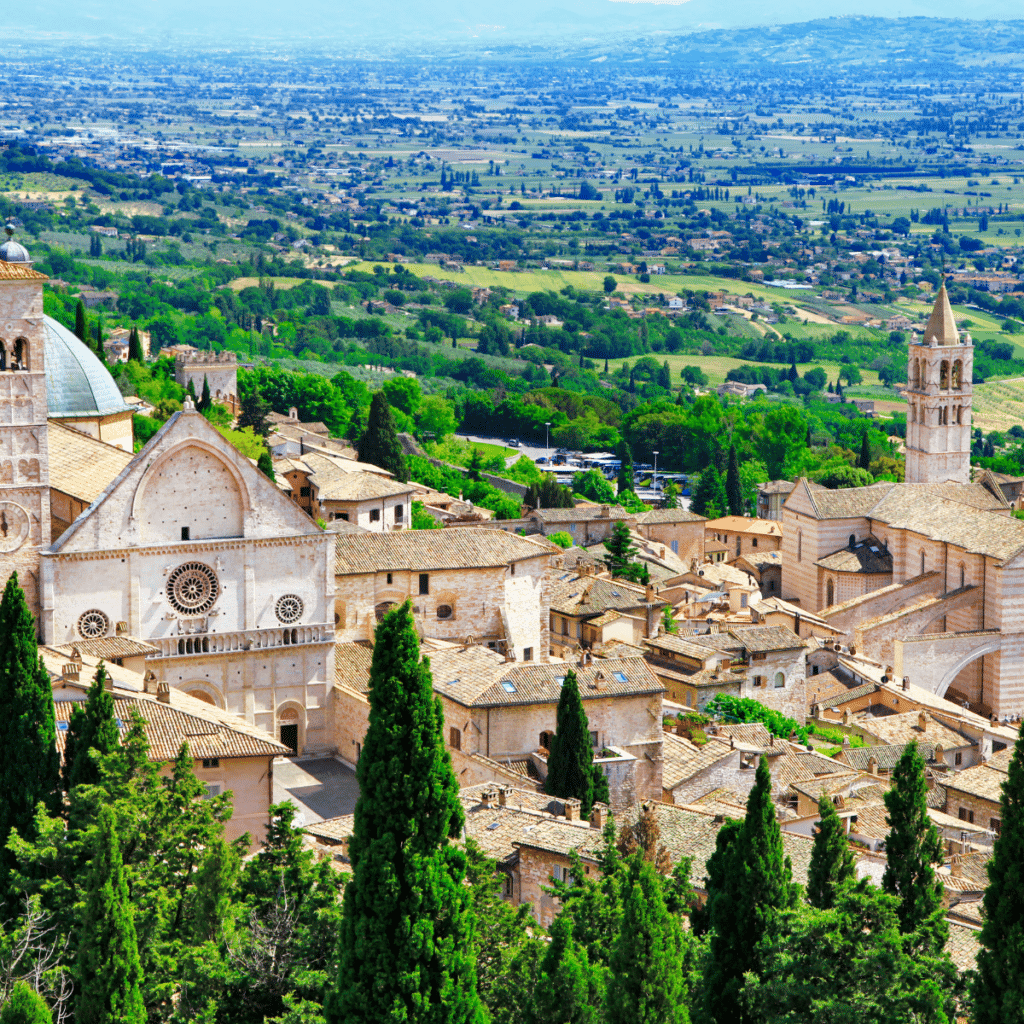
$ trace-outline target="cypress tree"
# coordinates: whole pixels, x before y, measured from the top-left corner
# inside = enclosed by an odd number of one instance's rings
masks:
[[[822,909],[830,909],[834,904],[837,891],[842,884],[856,876],[854,855],[847,839],[843,823],[832,802],[823,792],[819,799],[819,830],[815,836],[809,867],[807,897],[812,906]]]
[[[743,494],[739,471],[737,454],[735,445],[730,445],[728,457],[728,462],[725,487],[729,513],[735,516],[742,516],[744,512],[743,505]]]
[[[566,672],[557,710],[555,734],[551,737],[545,790],[548,794],[562,798],[575,798],[581,801],[581,817],[588,818],[596,801],[608,802],[609,794],[607,780],[600,768],[593,763],[593,750],[590,738],[589,723],[581,700],[576,673],[571,669]]]
[[[977,973],[973,988],[974,1021],[978,1024],[1003,1024],[1024,1019],[1024,848],[1024,731],[1017,741],[1002,792],[1000,804],[1000,831],[993,846],[993,855],[988,864],[989,884],[984,893],[984,921],[979,938],[981,948],[977,957]]]
[[[691,502],[691,512],[714,519],[727,514],[729,506],[725,488],[721,475],[713,464],[707,466],[701,474]]]
[[[140,989],[141,971],[133,908],[129,897],[127,877],[115,828],[114,814],[110,807],[102,806],[99,811],[92,858],[84,895],[84,907],[77,937],[79,952],[76,976],[77,988],[77,1024],[145,1024],[146,1014]]]
[[[0,1024],[52,1024],[52,1015],[44,999],[30,985],[23,981],[19,981],[14,984],[7,1002],[0,1009]]]
[[[128,359],[141,364],[144,360],[142,347],[137,327],[133,326],[129,334],[128,353]]]
[[[678,920],[667,911],[662,892],[662,883],[651,864],[638,853],[631,858],[628,866],[629,876],[625,887],[621,929],[612,954],[611,973],[608,985],[607,1024],[689,1024],[687,992],[683,974],[683,943]]]
[[[550,931],[551,940],[544,955],[534,990],[532,1004],[527,1013],[526,1024],[603,1024],[601,1009],[604,999],[604,980],[600,967],[591,964],[586,951],[574,938],[572,916],[567,913],[560,913],[553,922]]]
[[[358,451],[359,461],[380,466],[393,474],[397,480],[406,482],[409,475],[404,453],[397,436],[397,432],[390,406],[383,392],[378,390],[373,396],[368,417],[367,427],[361,438]]]
[[[866,428],[862,434],[861,448],[858,463],[859,468],[866,470],[870,470],[871,455],[870,444]]]
[[[104,339],[104,326],[102,313],[98,314],[95,326],[95,352],[101,362],[105,360]]]
[[[205,373],[204,376],[204,382],[200,398],[197,404],[197,410],[203,414],[212,407],[212,400],[208,377]]]
[[[936,951],[944,946],[948,928],[942,916],[943,885],[936,877],[933,865],[942,863],[943,844],[941,835],[932,823],[927,812],[927,789],[924,760],[919,753],[915,742],[911,741],[894,769],[890,788],[884,795],[890,832],[886,843],[887,865],[882,881],[882,888],[900,899],[898,914],[902,933],[927,932],[927,939]]]
[[[6,870],[14,864],[6,845],[11,832],[15,828],[23,838],[34,838],[36,805],[42,801],[50,813],[56,813],[60,805],[60,762],[56,747],[56,729],[50,677],[38,655],[35,623],[19,584],[17,574],[12,572],[0,601],[0,786],[4,795],[0,802],[0,865]]]
[[[105,665],[101,661],[98,667],[86,701],[77,705],[72,712],[65,744],[65,754],[63,774],[64,787],[68,792],[76,785],[95,785],[101,781],[96,755],[105,756],[119,747],[119,734],[116,722],[114,698],[111,692],[107,690],[107,677]]]
[[[603,544],[608,553],[604,560],[606,566],[613,575],[620,575],[624,569],[633,562],[638,551],[638,547],[634,542],[626,522],[620,519],[615,522],[611,535]]]
[[[632,491],[634,486],[633,478],[634,476],[633,459],[630,445],[626,441],[622,441],[620,446],[619,455],[621,464],[618,475],[617,484],[617,492]]]
[[[84,344],[88,345],[88,338],[86,312],[83,300],[79,299],[76,305],[76,319],[74,333]]]
[[[376,630],[369,684],[369,725],[357,770],[360,792],[349,850],[353,876],[345,888],[338,952],[339,973],[324,1010],[328,1024],[375,1024],[385,1020],[422,1024],[483,1024],[485,1015],[477,994],[473,955],[475,923],[469,905],[471,890],[465,885],[466,855],[449,842],[460,834],[464,820],[456,778],[443,740],[444,716],[440,701],[434,697],[428,660],[422,660],[409,601],[388,613]]]
[[[276,483],[276,478],[273,465],[273,460],[269,451],[265,450],[260,455],[257,463],[257,467],[267,478]]]
[[[188,396],[191,400],[194,406],[198,407],[198,399],[195,391],[193,379],[189,379],[185,390]]]
[[[792,882],[792,870],[789,860],[783,856],[782,836],[771,794],[771,778],[766,759],[762,756],[757,771],[755,784],[748,798],[744,823],[729,823],[720,831],[716,841],[716,850],[708,862],[708,895],[707,918],[712,930],[709,962],[704,976],[707,1013],[719,1024],[733,1024],[751,1019],[740,997],[746,972],[758,973],[760,965],[759,945],[777,934],[782,911],[794,906],[797,891]]]

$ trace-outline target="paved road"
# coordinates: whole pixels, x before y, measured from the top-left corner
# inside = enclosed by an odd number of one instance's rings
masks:
[[[542,446],[536,446],[525,442],[517,449],[507,449],[506,466],[513,464],[522,454],[534,461],[545,457],[548,451]],[[458,434],[457,437],[461,440],[466,440],[472,443],[482,443],[498,445],[504,445],[509,438],[502,436],[490,436],[471,434]],[[549,451],[554,454],[554,446]]]
[[[334,758],[315,759],[288,759],[276,761],[274,765],[274,802],[289,800],[298,808],[297,824],[306,825],[354,812],[359,790],[354,771]]]

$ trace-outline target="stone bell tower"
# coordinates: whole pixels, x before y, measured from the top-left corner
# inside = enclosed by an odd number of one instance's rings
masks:
[[[48,547],[51,539],[47,423],[48,408],[44,356],[43,284],[48,278],[32,269],[27,251],[10,237],[14,229],[7,227],[8,240],[0,246],[0,586],[4,586],[15,570],[37,623],[40,615],[39,551]]]
[[[908,361],[906,471],[906,483],[970,482],[970,468],[973,347],[970,334],[958,332],[944,283],[939,289],[928,324],[920,341],[913,339],[909,347]]]

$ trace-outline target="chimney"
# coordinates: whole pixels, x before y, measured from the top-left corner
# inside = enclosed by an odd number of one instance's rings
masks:
[[[910,681],[908,676],[904,676],[902,679],[902,689],[905,691],[909,691]]]
[[[497,797],[497,794],[495,790],[488,788],[480,792],[480,804],[483,808],[487,809],[491,807]]]
[[[937,743],[934,749],[934,761],[939,764],[944,764],[944,750],[941,744]]]
[[[144,676],[143,685],[143,691],[148,694],[156,692],[158,681],[156,674],[151,670],[147,670]]]
[[[951,877],[959,878],[963,878],[963,873],[960,854],[954,854],[951,859],[950,872]]]
[[[847,727],[850,723],[851,718],[851,714],[849,709],[844,709],[842,716],[842,724]]]
[[[498,799],[498,803],[499,807],[506,807],[508,804],[508,800],[513,791],[513,787],[508,785],[503,785],[497,787]]]
[[[600,518],[610,518],[610,506],[606,504],[601,506],[600,513]]]
[[[600,802],[596,802],[593,806],[590,821],[591,827],[598,830],[603,829],[607,818],[608,805]]]
[[[918,714],[917,729],[923,732],[927,731],[928,721],[928,717],[926,712],[922,710]]]
[[[604,674],[600,669],[594,675],[593,689],[597,690],[601,690],[601,685],[605,679]]]
[[[170,705],[170,685],[166,682],[159,682],[157,685],[157,701],[166,704]]]
[[[104,687],[105,692],[113,692],[114,686],[114,682],[112,677],[108,672],[105,676]]]
[[[62,683],[66,685],[68,682],[79,682],[79,664],[75,662],[62,665]]]
[[[654,602],[656,598],[656,593],[654,585],[650,584],[647,584],[645,590],[645,602],[650,603]]]
[[[574,798],[566,798],[564,802],[564,811],[566,820],[571,821],[578,821],[580,817],[581,800]]]
[[[844,735],[842,745],[843,750],[847,750],[851,749],[850,739],[848,735]]]
[[[878,776],[878,762],[874,755],[869,757],[867,764],[869,774],[873,776]]]

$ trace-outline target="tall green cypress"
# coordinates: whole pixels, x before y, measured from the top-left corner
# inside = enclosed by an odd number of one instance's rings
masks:
[[[973,987],[974,1024],[1001,1024],[1024,1021],[1024,869],[1024,731],[1017,741],[1002,792],[1000,806],[1000,831],[994,843],[993,855],[988,864],[989,883],[984,896],[984,922],[979,938],[981,948],[977,957],[977,973]]]
[[[194,406],[198,407],[198,398],[197,398],[194,386],[194,381],[190,378],[188,381],[185,389],[188,397],[190,398]]]
[[[378,390],[372,397],[366,430],[359,443],[359,461],[379,466],[389,471],[400,481],[407,481],[409,475],[404,453],[397,436],[397,432],[390,406],[383,392]]]
[[[12,854],[5,848],[11,832],[15,828],[23,838],[34,838],[36,806],[42,802],[50,813],[56,813],[60,805],[60,762],[56,747],[56,731],[52,691],[49,676],[38,655],[35,623],[19,584],[16,572],[8,579],[0,604],[0,792],[0,864],[6,872],[12,865]]]
[[[590,963],[586,950],[574,939],[572,915],[561,913],[555,919],[550,930],[551,940],[544,955],[534,990],[532,1004],[527,1011],[526,1024],[603,1024],[602,1006],[605,994],[605,983],[600,967]]]
[[[212,399],[208,376],[204,373],[204,381],[202,391],[197,406],[197,410],[204,413],[212,407]]]
[[[928,816],[925,765],[915,743],[911,741],[894,769],[890,787],[884,796],[890,830],[886,845],[887,864],[881,886],[900,900],[898,914],[902,933],[921,932],[935,952],[944,946],[948,930],[942,914],[943,887],[932,866],[943,862],[943,843],[941,835]]]
[[[721,474],[713,464],[709,464],[700,475],[691,503],[691,512],[713,519],[726,515],[729,509],[728,500]]]
[[[843,822],[828,796],[823,792],[819,799],[819,830],[815,836],[809,867],[807,897],[812,906],[822,909],[830,909],[834,904],[837,891],[842,884],[856,877],[855,858],[847,838]]]
[[[634,473],[632,452],[629,444],[624,439],[620,445],[619,451],[620,465],[617,482],[617,492],[632,491],[634,487]]]
[[[77,705],[72,712],[65,743],[65,754],[63,774],[64,788],[69,792],[75,785],[94,785],[102,781],[95,756],[104,756],[114,751],[119,745],[119,734],[116,722],[114,697],[107,687],[107,672],[102,660],[98,667],[86,701]]]
[[[708,863],[708,893],[707,918],[711,928],[710,955],[704,982],[707,1013],[719,1024],[737,1024],[751,1019],[741,999],[744,973],[758,973],[760,965],[759,944],[777,934],[781,912],[795,905],[797,890],[793,884],[790,861],[783,854],[782,837],[771,792],[771,778],[766,759],[762,757],[758,766],[755,784],[748,798],[744,823],[729,823],[719,832],[714,853]]]
[[[92,858],[85,887],[84,904],[76,942],[79,952],[76,975],[77,991],[77,1024],[145,1024],[146,1013],[140,989],[141,971],[133,908],[129,898],[128,883],[115,826],[115,815],[109,806],[102,806],[99,811]]]
[[[871,460],[871,451],[867,428],[862,433],[861,449],[858,461],[858,467],[869,471]]]
[[[137,327],[133,326],[130,331],[128,345],[128,360],[140,363],[144,361],[142,347]]]
[[[86,312],[85,306],[83,301],[79,299],[76,305],[76,319],[74,333],[84,344],[89,345],[88,336]]]
[[[735,445],[730,445],[725,486],[729,513],[735,516],[740,516],[744,514],[742,486],[739,471],[737,454]]]
[[[663,897],[662,882],[652,866],[639,851],[630,858],[624,894],[621,929],[612,954],[611,973],[608,984],[607,1024],[689,1024],[688,995],[684,975],[683,939],[677,918],[668,911]]]
[[[429,662],[422,660],[409,601],[387,614],[376,631],[369,685],[369,724],[357,770],[360,792],[349,850],[353,877],[346,887],[339,938],[339,974],[324,1010],[329,1024],[376,1024],[385,1020],[416,1024],[483,1024],[485,1016],[477,993],[473,953],[475,924],[470,908],[471,890],[465,885],[466,855],[449,842],[460,834],[464,819],[456,778],[443,740],[444,714],[433,693]]]
[[[273,464],[273,460],[270,451],[264,450],[260,455],[257,463],[257,467],[267,478],[276,483],[276,477]]]
[[[0,1010],[0,1024],[52,1024],[52,1015],[44,999],[30,985],[23,981],[18,981],[14,985],[7,1001]]]
[[[596,801],[608,802],[609,798],[607,779],[599,766],[594,764],[588,720],[581,700],[576,673],[570,669],[566,673],[558,704],[555,734],[551,737],[545,790],[548,794],[562,798],[575,798],[581,800],[581,817],[588,818]]]

